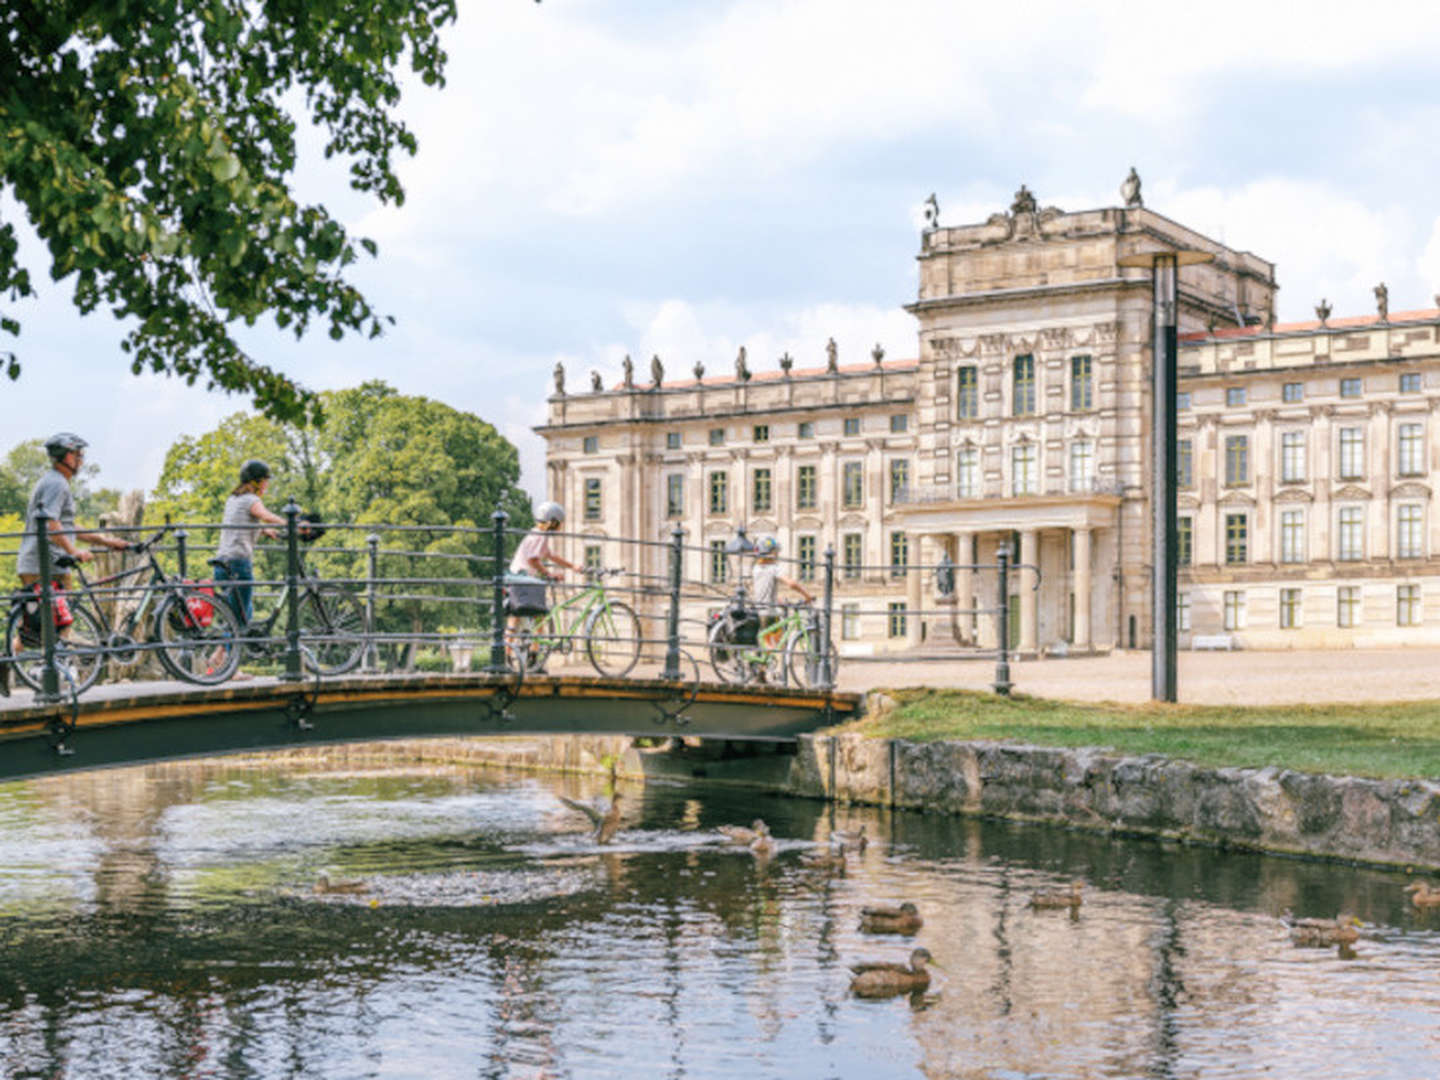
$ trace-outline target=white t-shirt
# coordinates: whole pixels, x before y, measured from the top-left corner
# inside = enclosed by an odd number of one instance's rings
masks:
[[[259,522],[250,511],[254,505],[261,502],[260,496],[250,492],[228,497],[224,508],[221,531],[215,558],[226,559],[244,559],[252,561]]]
[[[510,573],[515,574],[535,575],[536,571],[531,564],[531,560],[543,561],[550,553],[547,533],[537,528],[533,530],[524,537],[513,556],[510,566]]]

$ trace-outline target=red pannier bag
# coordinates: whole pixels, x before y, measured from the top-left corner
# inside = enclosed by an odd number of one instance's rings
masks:
[[[74,619],[60,584],[52,583],[52,603],[55,628],[64,629],[73,624]],[[24,610],[24,628],[38,635],[40,628],[40,617],[41,603],[38,598],[42,588],[40,583],[36,582],[29,587],[36,595],[37,599],[25,601]]]
[[[212,581],[206,580],[198,583],[186,581],[186,584],[192,587],[187,591],[186,602],[191,618],[202,628],[208,628],[214,620],[214,590]]]

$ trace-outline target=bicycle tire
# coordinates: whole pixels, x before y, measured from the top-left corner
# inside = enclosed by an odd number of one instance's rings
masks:
[[[98,620],[89,610],[67,594],[70,604],[73,621],[61,638],[57,633],[55,655],[56,665],[66,665],[70,672],[69,679],[61,672],[61,688],[72,682],[77,695],[97,682],[106,666],[103,637]],[[43,689],[43,648],[39,642],[29,646],[22,638],[23,608],[17,604],[12,606],[6,624],[5,649],[16,677],[25,685],[36,691]]]
[[[828,689],[822,678],[821,657],[818,640],[812,641],[812,631],[802,630],[792,635],[786,647],[786,670],[795,686],[804,689]],[[831,641],[829,648],[831,687],[838,677],[839,657],[837,646]]]
[[[605,677],[620,678],[628,674],[638,661],[641,649],[641,632],[639,618],[628,605],[617,601],[598,608],[587,618],[584,629],[587,656],[598,674]]]
[[[202,685],[215,685],[228,680],[238,669],[242,654],[241,633],[238,623],[229,605],[197,590],[177,586],[161,603],[155,616],[153,638],[157,646],[156,651],[162,666],[177,679]],[[192,613],[188,601],[193,598],[202,599],[211,606],[209,625],[203,625]]]
[[[322,676],[340,675],[353,670],[363,658],[366,645],[364,608],[354,594],[340,588],[321,586],[305,590],[301,597],[299,612],[302,657],[307,669]]]

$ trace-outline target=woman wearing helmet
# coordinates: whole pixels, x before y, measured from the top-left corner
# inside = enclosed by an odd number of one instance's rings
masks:
[[[781,547],[774,537],[767,536],[759,539],[755,545],[755,563],[752,570],[751,597],[761,617],[762,624],[775,624],[778,613],[778,590],[782,584],[799,593],[807,603],[813,601],[813,595],[796,580],[781,575],[776,561]],[[760,641],[768,648],[777,648],[778,640],[772,640],[774,631],[767,625],[760,633]]]
[[[226,500],[217,552],[211,563],[215,569],[215,582],[231,581],[240,582],[227,590],[228,600],[242,627],[247,626],[253,614],[253,554],[257,530],[274,540],[279,534],[274,530],[257,526],[284,524],[284,519],[267,509],[261,499],[269,485],[271,470],[264,461],[253,459],[245,462],[240,471],[239,482]]]

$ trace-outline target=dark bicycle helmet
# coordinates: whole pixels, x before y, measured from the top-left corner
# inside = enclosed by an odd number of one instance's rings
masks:
[[[88,444],[86,440],[72,432],[60,432],[53,435],[45,442],[44,446],[50,458],[57,461],[72,451],[78,452],[84,450]]]
[[[240,471],[240,484],[249,483],[268,478],[272,475],[270,467],[263,461],[256,459],[252,459],[245,462]]]

